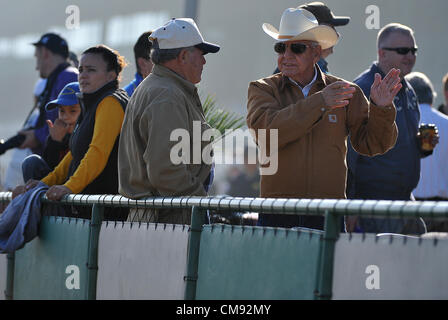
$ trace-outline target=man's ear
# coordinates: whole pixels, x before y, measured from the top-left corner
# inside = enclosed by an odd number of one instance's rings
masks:
[[[187,57],[188,53],[188,50],[186,49],[182,49],[178,57],[180,59],[179,61],[180,63],[185,64],[186,62]]]

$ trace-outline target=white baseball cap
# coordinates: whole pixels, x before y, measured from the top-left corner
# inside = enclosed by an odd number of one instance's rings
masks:
[[[219,51],[220,47],[219,45],[207,42],[203,38],[194,20],[190,18],[174,18],[162,26],[153,31],[149,37],[149,40],[156,40],[160,49],[171,49],[195,46],[204,52],[204,54],[209,53],[215,53]]]

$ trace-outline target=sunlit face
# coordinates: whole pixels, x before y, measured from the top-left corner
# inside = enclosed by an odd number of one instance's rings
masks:
[[[199,83],[201,81],[203,66],[206,62],[205,58],[201,49],[195,48],[191,49],[193,50],[186,50],[184,58],[185,60],[185,64],[183,68],[184,76],[187,80],[195,84]]]
[[[63,121],[68,127],[68,133],[72,133],[76,124],[78,118],[81,112],[81,109],[79,104],[75,104],[77,105],[64,106],[60,106],[58,111],[58,115],[59,119]]]
[[[382,72],[387,73],[392,68],[397,68],[401,70],[400,75],[402,78],[411,72],[415,64],[416,60],[416,55],[412,54],[412,52],[402,55],[394,51],[386,50],[381,48],[401,48],[399,47],[413,48],[416,46],[414,38],[409,34],[403,33],[398,31],[389,35],[385,42],[380,46],[382,47],[378,50],[379,56],[379,62],[383,69]]]
[[[82,55],[80,59],[78,81],[79,79],[80,91],[83,93],[92,93],[96,91],[102,87],[109,82],[117,78],[116,71],[107,71],[107,64],[104,60],[100,54],[87,53]]]
[[[314,66],[316,62],[320,59],[321,51],[320,46],[313,46],[313,43],[310,41],[285,41],[286,47],[286,51],[283,53],[278,53],[278,67],[282,74],[300,83],[308,80],[308,78],[314,74]],[[301,43],[307,45],[305,52],[298,54],[293,53],[290,48],[290,44],[294,43]]]

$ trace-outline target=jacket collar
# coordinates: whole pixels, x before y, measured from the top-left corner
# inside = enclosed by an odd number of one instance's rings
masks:
[[[159,64],[155,64],[152,71],[153,74],[163,77],[167,77],[173,80],[174,81],[187,92],[191,94],[195,94],[197,91],[197,87],[191,82],[187,80],[181,76],[179,74],[164,66]]]

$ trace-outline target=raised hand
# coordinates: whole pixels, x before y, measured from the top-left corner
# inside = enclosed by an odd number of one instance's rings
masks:
[[[391,105],[395,96],[399,92],[402,87],[401,80],[399,76],[401,70],[392,68],[386,76],[382,80],[380,74],[376,73],[374,82],[371,87],[370,98],[376,106],[385,107]]]
[[[331,108],[331,109],[344,107],[349,104],[349,99],[353,98],[353,93],[355,92],[355,88],[351,86],[351,84],[347,82],[343,81],[338,81],[329,85],[322,90],[322,92],[326,106]]]
[[[65,136],[69,131],[69,126],[64,122],[61,119],[57,118],[53,124],[51,120],[47,120],[47,124],[49,128],[49,133],[51,137],[54,141],[58,141],[61,142]]]

